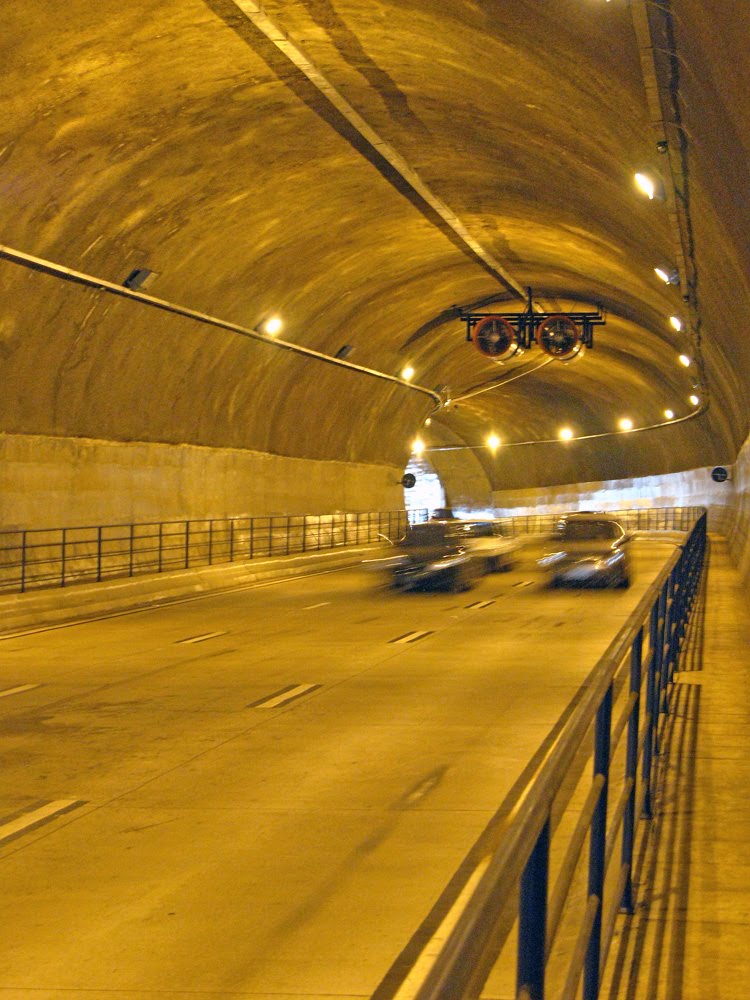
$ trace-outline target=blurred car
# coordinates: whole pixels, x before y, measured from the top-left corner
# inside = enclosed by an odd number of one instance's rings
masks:
[[[552,550],[544,554],[538,561],[539,567],[549,575],[549,585],[553,587],[563,585],[629,587],[631,582],[631,564],[627,546],[632,537],[615,517],[601,513],[578,512],[565,515],[557,524],[551,538]]]
[[[444,587],[454,593],[469,589],[478,571],[478,565],[467,550],[461,528],[462,522],[451,520],[427,522],[410,526],[404,538],[396,544],[394,553],[387,557],[363,561],[366,569],[387,573],[394,587],[403,590],[414,589],[421,586],[435,586]]]
[[[505,536],[500,523],[491,519],[483,521],[461,522],[461,536],[464,544],[472,557],[477,561],[482,572],[506,571],[513,568],[521,542],[516,538]]]

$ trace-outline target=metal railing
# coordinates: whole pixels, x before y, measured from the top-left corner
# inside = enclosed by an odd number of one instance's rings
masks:
[[[661,508],[642,508],[600,511],[618,519],[628,531],[672,530],[689,531],[705,509],[697,507],[663,507]],[[568,511],[555,513],[512,515],[503,516],[498,519],[508,534],[538,534],[551,532],[563,513]]]
[[[656,771],[675,669],[688,642],[691,611],[699,595],[706,548],[706,512],[696,520],[688,537],[647,592],[583,686],[581,696],[530,783],[514,802],[497,849],[418,993],[415,1000],[464,1000],[478,997],[489,977],[510,976],[516,984],[493,983],[492,995],[513,995],[522,1000],[541,1000],[550,994],[561,1000],[596,1000],[618,912],[634,912],[633,864],[639,831],[645,828],[637,819],[652,817]],[[593,765],[590,778],[583,767],[592,757]],[[518,935],[509,934],[515,922]]]
[[[340,547],[374,544],[385,539],[395,540],[403,535],[409,522],[426,519],[428,511],[397,511],[288,516],[241,517],[7,531],[0,532],[0,592],[11,593],[126,577],[318,551]]]

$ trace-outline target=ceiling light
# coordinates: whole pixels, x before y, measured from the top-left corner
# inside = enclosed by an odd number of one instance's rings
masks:
[[[572,439],[574,435],[573,430],[568,427],[564,427],[559,430],[558,435],[560,439],[564,441],[568,441]]]
[[[487,445],[493,453],[497,450],[501,443],[500,439],[494,432],[487,436],[486,443]]]
[[[431,418],[427,417],[424,422],[424,426],[430,426],[431,424]]]
[[[634,179],[636,186],[640,192],[644,194],[651,200],[655,198],[657,190],[656,182],[650,175],[638,172],[634,175]]]
[[[413,442],[412,447],[412,451],[414,455],[418,457],[422,455],[425,450],[425,444],[420,438],[416,438]]]
[[[272,337],[276,336],[281,330],[283,326],[283,322],[279,316],[273,316],[266,321],[264,325],[264,329],[267,334]]]
[[[670,409],[666,409],[664,412],[664,416],[667,420],[671,420],[674,419],[674,413],[675,412]]]
[[[683,326],[682,322],[679,318],[675,316],[670,316],[670,323],[675,331],[680,332]]]
[[[678,359],[680,364],[685,367],[690,367],[691,363],[691,358],[684,354],[680,354]]]
[[[407,365],[402,369],[401,374],[401,378],[406,381],[410,381],[413,377],[415,373],[413,367]]]
[[[689,396],[689,400],[692,405],[695,406],[699,405],[700,401],[700,399],[696,394],[692,394]]]
[[[338,359],[345,360],[351,354],[354,349],[353,345],[343,344],[338,350],[334,356]]]
[[[633,430],[633,420],[627,417],[625,417],[620,419],[618,425],[621,430],[626,432]]]
[[[661,280],[667,284],[673,285],[679,283],[679,273],[673,269],[668,270],[660,267],[655,267],[654,270],[656,274]]]
[[[123,282],[123,286],[131,290],[135,291],[148,288],[159,277],[159,273],[146,268],[134,268]]]

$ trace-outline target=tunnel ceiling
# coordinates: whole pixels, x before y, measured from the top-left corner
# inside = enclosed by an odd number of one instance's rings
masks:
[[[392,0],[165,0],[161,4],[69,1],[62,13],[46,0],[5,5],[1,38],[6,100],[0,127],[2,243],[12,250],[0,261],[2,382],[0,427],[6,432],[174,442],[254,449],[292,456],[404,464],[416,434],[430,447],[474,447],[495,488],[658,473],[732,460],[748,431],[750,157],[750,65],[745,46],[750,17],[744,4],[723,4],[719,18],[700,0],[544,0]],[[521,311],[530,285],[538,309],[550,312],[605,308],[608,323],[595,331],[595,346],[568,364],[546,359],[538,346],[499,366],[467,343],[459,311]],[[440,392],[440,400],[408,385],[290,351],[265,341],[23,266],[15,251],[119,286],[135,267],[157,273],[146,294],[253,331],[272,315],[283,317],[282,339],[331,357],[348,344],[350,363],[393,376],[410,364],[417,385]],[[648,200],[632,184],[638,169],[661,178],[664,198]],[[655,265],[678,269],[681,283],[666,286],[654,274]],[[494,457],[483,445],[490,431],[504,442]],[[563,425],[585,441],[554,442]],[[616,432],[622,416],[632,419],[636,433]],[[679,334],[668,323],[674,314],[685,324]]]

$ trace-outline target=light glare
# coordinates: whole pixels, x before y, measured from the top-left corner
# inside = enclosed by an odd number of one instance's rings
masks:
[[[691,358],[684,354],[680,354],[678,359],[681,365],[685,367],[690,367],[691,363]]]
[[[625,417],[620,419],[618,426],[619,426],[620,430],[627,432],[633,430],[633,420],[627,417]]]
[[[487,445],[493,452],[497,450],[501,443],[500,439],[495,433],[491,433],[486,440]]]
[[[402,369],[401,374],[402,379],[406,381],[410,381],[413,377],[415,373],[413,367],[407,365]]]
[[[651,200],[655,198],[656,188],[654,182],[648,175],[641,173],[636,173],[634,178],[637,188]]]
[[[664,411],[664,415],[667,420],[671,420],[674,419],[674,413],[671,409],[667,409]]]
[[[654,270],[657,276],[665,283],[670,284],[670,277],[668,273],[659,267],[655,267]]]
[[[694,406],[695,406],[699,405],[700,401],[700,399],[696,394],[692,394],[689,398],[690,403]]]
[[[283,327],[283,323],[280,317],[274,316],[267,320],[264,327],[265,331],[268,335],[273,337],[279,333]]]
[[[679,333],[682,329],[683,324],[679,318],[675,316],[670,316],[670,323],[674,330],[675,330]]]
[[[425,450],[425,446],[424,442],[421,438],[417,437],[414,441],[412,447],[413,454],[418,457],[422,455]]]
[[[572,429],[568,427],[564,427],[559,430],[559,438],[564,441],[568,441],[572,439],[574,435]]]

